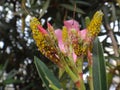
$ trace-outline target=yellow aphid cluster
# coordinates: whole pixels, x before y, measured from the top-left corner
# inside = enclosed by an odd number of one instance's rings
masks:
[[[62,30],[62,38],[65,43],[68,38],[68,31],[66,27],[64,26]]]
[[[101,11],[97,11],[93,17],[93,18],[87,28],[88,32],[88,36],[93,37],[97,36],[100,31],[100,26],[102,23],[103,12]]]
[[[32,17],[30,21],[30,29],[31,27],[32,31],[36,31],[37,30],[37,26],[41,24],[40,23],[37,18],[33,17]]]
[[[57,55],[57,51],[55,49],[49,42],[50,41],[46,41],[49,40],[49,35],[41,33],[38,28],[37,26],[41,24],[40,23],[37,18],[33,17],[30,22],[30,27],[32,30],[33,37],[35,41],[37,46],[43,55],[44,55],[53,62],[59,65],[60,67],[59,59]]]
[[[30,27],[32,30],[33,37],[36,42],[37,46],[38,46],[40,51],[43,52],[43,49],[41,48],[45,48],[45,38],[44,37],[40,32],[37,27],[39,24],[40,26],[40,23],[37,18],[33,17],[30,22]]]
[[[89,42],[89,38],[93,38],[97,36],[100,31],[100,26],[102,23],[102,19],[103,15],[102,11],[97,11],[93,17],[93,18],[87,28],[87,38],[85,40],[87,41],[85,41],[80,38],[76,40],[77,39],[73,39],[73,45],[74,51],[77,56],[83,55],[84,53],[84,56],[87,52]]]
[[[77,42],[73,41],[73,45],[74,51],[77,56],[85,55],[86,54],[87,46],[82,44],[84,43],[82,42],[75,41]]]

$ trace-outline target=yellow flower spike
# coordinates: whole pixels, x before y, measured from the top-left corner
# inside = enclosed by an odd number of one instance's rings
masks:
[[[61,66],[61,64],[59,58],[57,54],[57,52],[54,47],[50,44],[49,43],[48,41],[49,37],[47,33],[46,32],[44,33],[45,32],[40,32],[39,27],[38,29],[38,25],[40,25],[40,23],[37,18],[33,17],[30,22],[30,27],[32,30],[33,37],[39,50],[40,50],[40,52],[53,62],[56,63],[60,68]]]
[[[102,20],[103,16],[104,15],[102,11],[98,11],[94,14],[93,18],[87,28],[88,32],[88,36],[93,37],[93,38],[98,35],[98,34],[100,31],[100,25],[102,24]]]
[[[52,27],[50,23],[47,23],[49,35],[53,42],[50,43],[54,43],[56,47],[57,43],[58,45],[57,39],[55,33],[55,29],[54,31],[53,25]]]
[[[37,29],[37,26],[41,24],[40,23],[39,21],[36,17],[32,17],[30,21],[30,27],[33,31],[33,29]]]
[[[66,27],[64,26],[62,30],[62,36],[63,42],[67,42],[66,41],[68,37],[68,31]]]
[[[82,41],[81,43],[75,42],[73,42],[73,46],[75,54],[78,56],[85,55],[86,54],[87,46],[85,45],[84,47]]]
[[[78,37],[80,36],[79,35],[77,31],[73,29],[71,32],[72,37],[71,35],[72,44],[74,51],[77,56],[80,56],[84,54],[85,56],[86,52],[86,45],[83,45],[84,43],[82,39]]]
[[[37,46],[38,46],[39,50],[44,54],[44,49],[46,46],[45,42],[45,38],[43,34],[41,33],[40,32],[37,27],[39,24],[40,26],[40,23],[37,18],[33,17],[30,22],[30,27],[32,31],[32,34]]]

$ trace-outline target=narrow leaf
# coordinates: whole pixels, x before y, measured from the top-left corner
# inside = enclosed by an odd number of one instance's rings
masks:
[[[4,72],[6,69],[9,62],[8,60],[6,61],[5,62],[5,63],[3,67],[2,66],[2,70],[0,74],[0,79],[2,77]]]
[[[82,5],[91,6],[91,4],[85,1],[75,1],[71,0],[71,3],[81,4]]]
[[[7,79],[3,81],[3,83],[4,85],[9,84],[17,83],[21,83],[23,81],[19,80],[11,79]]]
[[[61,87],[59,82],[54,75],[47,67],[43,62],[36,57],[34,57],[34,62],[37,69],[39,75],[41,79],[45,85],[47,89],[48,90],[55,90],[53,89],[52,89],[48,86],[51,86],[55,88],[58,88],[58,89],[59,90],[60,90]],[[56,89],[56,90],[57,90],[57,89]]]
[[[74,6],[73,5],[65,4],[63,4],[59,5],[71,11],[74,11]],[[82,14],[86,14],[85,13],[82,9],[76,7],[76,10],[75,11]]]
[[[12,70],[8,73],[7,79],[12,79],[18,72],[14,69]]]
[[[40,14],[39,19],[45,14],[45,12],[49,6],[50,0],[47,0],[43,6],[42,11]]]
[[[93,82],[94,86],[94,90],[107,90],[107,86],[106,75],[105,60],[103,54],[103,50],[101,45],[97,37],[94,42],[93,53],[93,80],[94,84]]]

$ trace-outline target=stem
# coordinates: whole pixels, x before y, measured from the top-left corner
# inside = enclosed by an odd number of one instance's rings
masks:
[[[66,71],[71,78],[75,84],[77,89],[80,90],[85,90],[85,87],[82,75],[83,75],[81,70],[82,70],[82,67],[78,74],[76,76],[71,69],[70,69],[68,65],[66,65],[65,68]],[[78,66],[81,67],[83,66]]]
[[[73,81],[73,82],[77,82],[78,80],[78,78],[72,71],[69,67],[70,66],[66,65],[65,68],[66,71]]]
[[[117,42],[115,39],[114,34],[110,26],[111,25],[106,24],[105,27],[108,32],[109,35],[112,41],[113,48],[114,52],[114,55],[117,57],[119,57],[119,53],[118,49],[119,51],[118,47]],[[120,60],[117,60],[117,65],[120,65]]]
[[[89,77],[88,78],[89,82],[90,90],[94,90],[93,83],[93,76],[92,71],[93,73],[92,66],[93,65],[89,65]]]
[[[83,74],[82,70],[83,66],[83,57],[78,57],[77,60],[76,64],[78,72],[79,81],[77,83],[76,81],[76,86],[78,90],[85,90],[85,87],[83,78]]]
[[[49,85],[50,88],[54,90],[61,90],[59,88],[54,85],[50,84],[52,85]]]
[[[75,83],[78,90],[86,90],[85,87],[83,77],[82,78],[83,73],[80,73],[79,76],[79,81],[78,81]]]
[[[92,66],[93,68],[92,56],[90,50],[88,50],[88,54],[87,59],[88,57],[88,62],[89,74],[88,80],[89,82],[90,90],[94,90],[93,83],[93,70]]]
[[[113,32],[109,25],[106,25],[106,29],[110,32],[108,32],[110,37],[112,41],[114,52],[116,57],[119,57],[118,49],[119,51],[117,43],[114,36]]]

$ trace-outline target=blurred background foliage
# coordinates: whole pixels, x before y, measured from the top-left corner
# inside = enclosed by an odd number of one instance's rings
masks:
[[[81,30],[85,28],[85,17],[88,16],[92,19],[93,14],[98,10],[102,10],[104,13],[103,25],[101,27],[101,31],[99,35],[100,41],[102,42],[104,49],[104,54],[106,58],[106,69],[108,80],[108,82],[109,90],[111,86],[115,88],[110,90],[114,90],[120,90],[120,48],[119,50],[120,44],[120,1],[118,0],[64,0],[0,0],[0,90],[4,90],[6,88],[15,88],[12,90],[43,90],[43,85],[39,77],[38,76],[35,66],[34,67],[33,60],[34,56],[38,57],[45,62],[48,66],[48,67],[52,69],[57,77],[58,77],[58,71],[57,67],[50,62],[47,58],[42,55],[41,54],[38,50],[33,39],[32,38],[31,31],[29,27],[29,22],[31,17],[34,16],[38,18],[41,22],[41,23],[46,29],[46,22],[49,21],[55,28],[61,28],[64,20],[73,19],[77,20],[80,23],[81,27],[80,25]],[[63,78],[68,78],[67,76]]]

